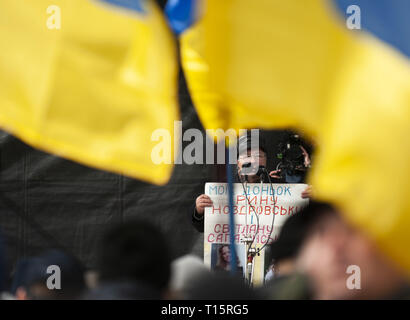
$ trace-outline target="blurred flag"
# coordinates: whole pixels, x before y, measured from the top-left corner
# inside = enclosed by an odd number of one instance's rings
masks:
[[[310,181],[314,186],[318,198],[333,202],[343,209],[349,221],[373,238],[384,251],[410,273],[410,181],[410,68],[404,45],[396,50],[380,36],[376,37],[363,30],[348,30],[345,18],[336,9],[344,4],[326,0],[302,1],[260,0],[256,2],[245,0],[207,0],[202,19],[181,35],[182,62],[194,103],[205,128],[297,127],[307,133],[317,142],[318,148]],[[405,12],[409,2],[389,1],[389,5],[397,10],[381,10],[387,15],[392,12]],[[407,29],[401,29],[405,41],[410,41]],[[371,2],[375,7],[387,1]]]
[[[160,11],[153,1],[103,0],[38,0],[34,1],[15,0],[0,2],[0,126],[33,146],[94,167],[113,171],[158,184],[167,183],[172,170],[172,164],[155,165],[151,158],[151,150],[159,142],[150,140],[154,130],[161,128],[173,135],[173,121],[178,119],[176,81],[177,73],[173,40]]]

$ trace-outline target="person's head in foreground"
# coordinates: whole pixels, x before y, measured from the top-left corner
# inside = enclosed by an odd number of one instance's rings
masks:
[[[18,262],[14,276],[12,287],[12,292],[17,300],[51,300],[60,299],[69,300],[79,298],[85,289],[84,270],[82,265],[76,259],[61,251],[55,250],[50,250],[39,256],[23,259]]]
[[[134,220],[114,227],[111,231],[107,232],[103,238],[100,252],[98,272],[98,284],[96,288],[86,295],[85,299],[159,299],[164,297],[167,292],[170,275],[170,267],[171,261],[169,249],[164,236],[160,230],[152,224],[146,221],[140,220]]]
[[[199,257],[192,255],[185,255],[174,260],[171,265],[171,270],[170,289],[170,293],[167,299],[186,299],[187,295],[187,291],[191,288],[192,282],[199,278],[207,277],[209,275],[210,271],[207,266],[203,263],[203,259]]]
[[[190,300],[249,300],[258,299],[257,293],[244,283],[243,278],[239,275],[234,275],[226,272],[213,272],[196,277],[186,289],[186,298]]]
[[[297,258],[301,247],[306,236],[307,231],[317,212],[316,207],[316,203],[311,203],[310,207],[303,210],[300,213],[293,215],[286,220],[282,227],[277,240],[270,245],[265,252],[265,255],[268,255],[268,260],[271,265],[274,261],[274,276],[266,282],[264,287],[259,290],[262,296],[274,299],[310,299],[312,296],[311,287],[306,276],[299,273],[296,267]]]
[[[349,225],[337,209],[331,206],[323,203],[314,202],[297,214],[298,224],[306,227],[305,233],[295,261],[295,271],[308,276],[313,299],[389,299],[410,297],[408,283],[403,273],[376,245],[364,232]]]

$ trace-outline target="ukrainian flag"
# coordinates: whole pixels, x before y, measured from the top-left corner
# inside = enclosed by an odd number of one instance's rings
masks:
[[[151,158],[151,151],[158,142],[151,139],[153,132],[157,129],[164,129],[173,134],[173,121],[179,118],[176,93],[176,83],[177,73],[174,41],[162,14],[153,1],[101,0],[14,0],[0,2],[0,126],[33,146],[94,167],[117,172],[158,184],[167,183],[172,170],[172,164],[155,164]]]
[[[316,141],[318,148],[310,181],[314,186],[318,198],[332,202],[341,208],[349,222],[374,239],[378,246],[400,266],[410,272],[410,129],[410,71],[409,60],[410,26],[406,13],[410,12],[410,1],[339,1],[321,0],[307,1],[257,0],[206,0],[199,21],[181,34],[182,62],[194,103],[205,128],[295,127],[307,133]],[[353,29],[359,25],[348,12],[348,5],[358,4],[361,14],[360,29]],[[388,28],[389,20],[395,28]]]

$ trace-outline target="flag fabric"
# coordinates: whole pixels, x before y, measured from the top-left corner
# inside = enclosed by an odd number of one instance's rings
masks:
[[[379,37],[375,37],[367,30],[350,30],[334,2],[325,0],[303,1],[260,0],[256,2],[245,0],[207,0],[200,20],[181,35],[182,63],[192,97],[199,116],[206,128],[259,128],[294,127],[305,131],[317,144],[313,170],[309,178],[319,199],[329,201],[341,208],[348,221],[376,241],[379,247],[410,274],[410,257],[408,250],[410,243],[410,117],[410,69],[408,57]]]
[[[152,132],[159,128],[167,130],[172,136],[174,120],[179,118],[176,93],[177,69],[174,40],[160,10],[153,1],[101,0],[57,0],[52,2],[44,0],[28,1],[27,0],[0,1],[0,126],[35,147],[90,166],[112,171],[157,184],[167,183],[172,171],[172,164],[154,164],[151,158],[151,151],[158,142],[151,140]]]

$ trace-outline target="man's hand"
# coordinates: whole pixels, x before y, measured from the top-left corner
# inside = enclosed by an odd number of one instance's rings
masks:
[[[307,185],[309,186],[302,192],[301,197],[304,198],[312,198],[313,192],[313,187],[311,185]]]
[[[269,173],[270,177],[277,179],[281,179],[281,176],[279,175],[281,171],[280,169],[272,171]]]
[[[311,164],[310,157],[308,153],[304,147],[300,146],[300,147],[302,150],[302,151],[304,158],[304,164],[305,168],[309,168]]]
[[[204,194],[201,195],[196,198],[196,210],[199,215],[203,215],[206,207],[210,207],[214,204],[213,203],[210,197]]]

